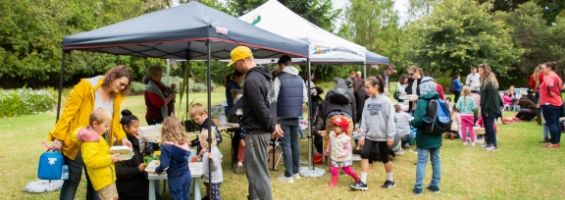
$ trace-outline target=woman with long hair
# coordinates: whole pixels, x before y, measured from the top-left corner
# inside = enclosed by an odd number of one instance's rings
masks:
[[[49,133],[49,139],[53,141],[52,150],[60,150],[64,156],[64,163],[69,166],[69,178],[64,181],[60,194],[60,199],[74,199],[77,188],[81,180],[83,165],[83,161],[80,152],[80,146],[73,141],[73,132],[78,128],[89,125],[89,116],[95,109],[100,108],[107,109],[112,115],[112,119],[106,137],[108,144],[113,144],[118,141],[127,146],[132,147],[132,143],[128,140],[120,122],[120,106],[130,85],[131,77],[127,67],[122,65],[119,65],[107,71],[105,75],[82,79],[79,83],[74,86],[69,95],[61,117],[57,122],[55,126]],[[92,185],[87,174],[87,199],[96,199],[97,195]]]
[[[410,112],[414,111],[416,102],[417,101],[419,96],[420,96],[420,92],[419,85],[421,81],[425,74],[424,73],[422,68],[414,65],[411,65],[407,70],[407,71],[409,75],[408,81],[408,85],[406,86],[405,91],[407,95],[411,95],[411,97],[417,97],[415,98],[409,98],[409,110]]]
[[[485,63],[478,65],[478,71],[480,75],[481,85],[480,93],[481,97],[480,101],[481,115],[484,121],[486,136],[485,134],[486,146],[486,150],[491,151],[497,149],[496,131],[494,127],[496,118],[501,117],[501,111],[500,107],[502,103],[498,91],[499,85],[496,76],[489,65]]]

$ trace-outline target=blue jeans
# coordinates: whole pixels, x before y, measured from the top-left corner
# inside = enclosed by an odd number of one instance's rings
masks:
[[[540,114],[542,119],[543,133],[543,137],[544,135],[543,139],[545,140],[549,140],[550,138],[550,133],[548,127],[547,127],[543,112],[543,108],[541,109],[540,110]]]
[[[559,123],[559,118],[561,114],[561,107],[559,106],[547,105],[542,105],[543,113],[546,122],[546,126],[548,127],[550,134],[550,138],[551,144],[560,144],[561,129]]]
[[[486,112],[482,114],[485,130],[485,137],[486,143],[487,145],[491,145],[497,147],[496,131],[494,127],[496,118],[496,115],[492,112]]]
[[[435,187],[439,188],[439,185],[441,177],[441,173],[440,152],[440,148],[430,149],[426,149],[418,148],[418,159],[416,171],[416,178],[415,189],[423,189],[423,183],[425,176],[428,154],[432,157],[430,158],[432,165],[432,178],[431,182],[429,186],[431,187]]]
[[[299,126],[298,118],[292,119],[282,119],[278,121],[284,133],[284,137],[280,138],[281,142],[284,162],[285,167],[285,171],[284,175],[287,177],[291,177],[294,173],[295,174],[299,173],[299,168],[300,150],[298,140],[298,132]]]
[[[64,156],[64,160],[65,164],[69,167],[69,179],[64,181],[60,193],[60,200],[72,200],[75,198],[75,194],[82,177],[82,170],[84,166],[80,150],[75,159],[76,160],[72,160],[66,156]],[[86,199],[89,200],[98,200],[98,195],[95,191],[91,183],[88,175],[85,168],[85,172],[87,184],[87,188]]]

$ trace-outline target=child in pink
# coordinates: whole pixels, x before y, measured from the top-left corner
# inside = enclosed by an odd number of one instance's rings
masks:
[[[469,87],[465,86],[463,89],[462,94],[457,103],[456,102],[456,107],[459,112],[459,116],[461,121],[461,136],[464,145],[468,145],[467,138],[467,131],[469,132],[470,136],[471,143],[474,147],[475,143],[475,135],[473,127],[474,127],[474,111],[478,108],[472,96],[471,95],[471,91]]]
[[[331,152],[331,165],[330,169],[332,176],[329,186],[334,188],[337,184],[339,176],[339,170],[340,168],[347,174],[353,178],[355,182],[359,182],[360,178],[351,167],[352,161],[352,156],[351,139],[347,132],[349,124],[348,120],[342,117],[338,117],[331,120],[332,125],[332,129],[329,134],[330,139],[330,143],[326,151],[327,153]]]

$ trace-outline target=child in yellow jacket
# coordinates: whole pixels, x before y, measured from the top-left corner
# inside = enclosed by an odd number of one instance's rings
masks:
[[[86,170],[95,191],[98,192],[98,195],[101,200],[118,200],[118,195],[115,183],[116,179],[116,175],[114,163],[120,160],[119,159],[118,154],[109,155],[109,147],[102,135],[108,130],[110,122],[112,118],[109,112],[102,108],[98,108],[90,115],[89,126],[83,128],[78,130],[76,138],[81,145],[81,153]]]

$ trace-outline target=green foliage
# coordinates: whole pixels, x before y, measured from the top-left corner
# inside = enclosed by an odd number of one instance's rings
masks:
[[[29,114],[33,114],[47,111],[51,110],[56,103],[56,97],[55,93],[53,89],[48,89],[34,90],[27,88],[21,88],[23,89],[11,90],[6,90],[0,89],[0,117],[11,117],[19,115]]]
[[[358,44],[362,44],[369,50],[381,54],[390,58],[393,62],[399,54],[398,42],[399,43],[401,32],[397,24],[399,18],[398,15],[394,9],[394,1],[390,0],[373,1],[369,0],[352,0],[349,8],[346,13],[346,18],[348,22],[342,27],[341,35],[351,39]]]
[[[130,88],[132,96],[133,95],[139,95],[144,93],[146,88],[146,85],[140,82],[134,81],[133,81]]]
[[[533,4],[537,4],[541,8],[543,8],[543,16],[545,20],[546,24],[551,25],[556,21],[557,17],[565,15],[563,11],[565,8],[565,1],[559,0],[476,0],[477,2],[482,3],[488,3],[488,7],[490,12],[500,11],[511,12],[515,10],[523,4],[528,3]]]
[[[340,9],[334,10],[332,6],[332,0],[278,0],[283,4],[293,11],[301,16],[307,20],[319,26],[324,29],[329,31],[333,30],[333,20],[337,18],[340,14],[341,10]],[[228,4],[233,15],[240,16],[256,8],[268,0],[230,0]]]
[[[514,46],[507,28],[502,21],[496,20],[486,12],[486,8],[464,0],[452,0],[442,2],[435,7],[430,15],[423,18],[409,25],[404,42],[403,49],[407,60],[422,66],[428,74],[440,73],[445,76],[446,72],[453,74],[467,72],[469,67],[482,63],[488,63],[499,76],[508,77],[507,73],[511,66],[518,61],[524,50]]]
[[[513,78],[518,79],[521,77],[528,76],[533,72],[535,67],[540,63],[553,60],[552,54],[547,52],[547,47],[556,41],[551,41],[550,28],[546,25],[546,21],[543,17],[543,9],[533,2],[529,2],[520,5],[517,9],[512,12],[497,12],[495,17],[501,19],[509,26],[514,45],[518,47],[524,48],[524,52],[519,63],[515,67],[512,72]]]
[[[13,87],[19,87],[28,83],[35,83],[34,86],[42,86],[44,82],[55,86],[57,82],[52,79],[57,76],[60,71],[61,57],[61,48],[60,44],[64,36],[90,30],[131,18],[142,14],[147,10],[152,10],[155,5],[150,1],[135,0],[119,1],[112,0],[94,1],[73,1],[69,0],[53,1],[42,1],[21,0],[17,1],[3,1],[0,5],[0,42],[0,80],[8,80],[19,79],[24,81],[13,83]],[[148,63],[162,62],[148,59],[132,58],[121,56],[112,56],[89,53],[73,53],[67,60],[67,65],[65,69],[65,80],[70,81],[82,76],[87,76],[104,73],[106,69],[110,68],[118,64],[126,64],[135,69],[144,70]],[[138,77],[140,73],[133,73]]]

